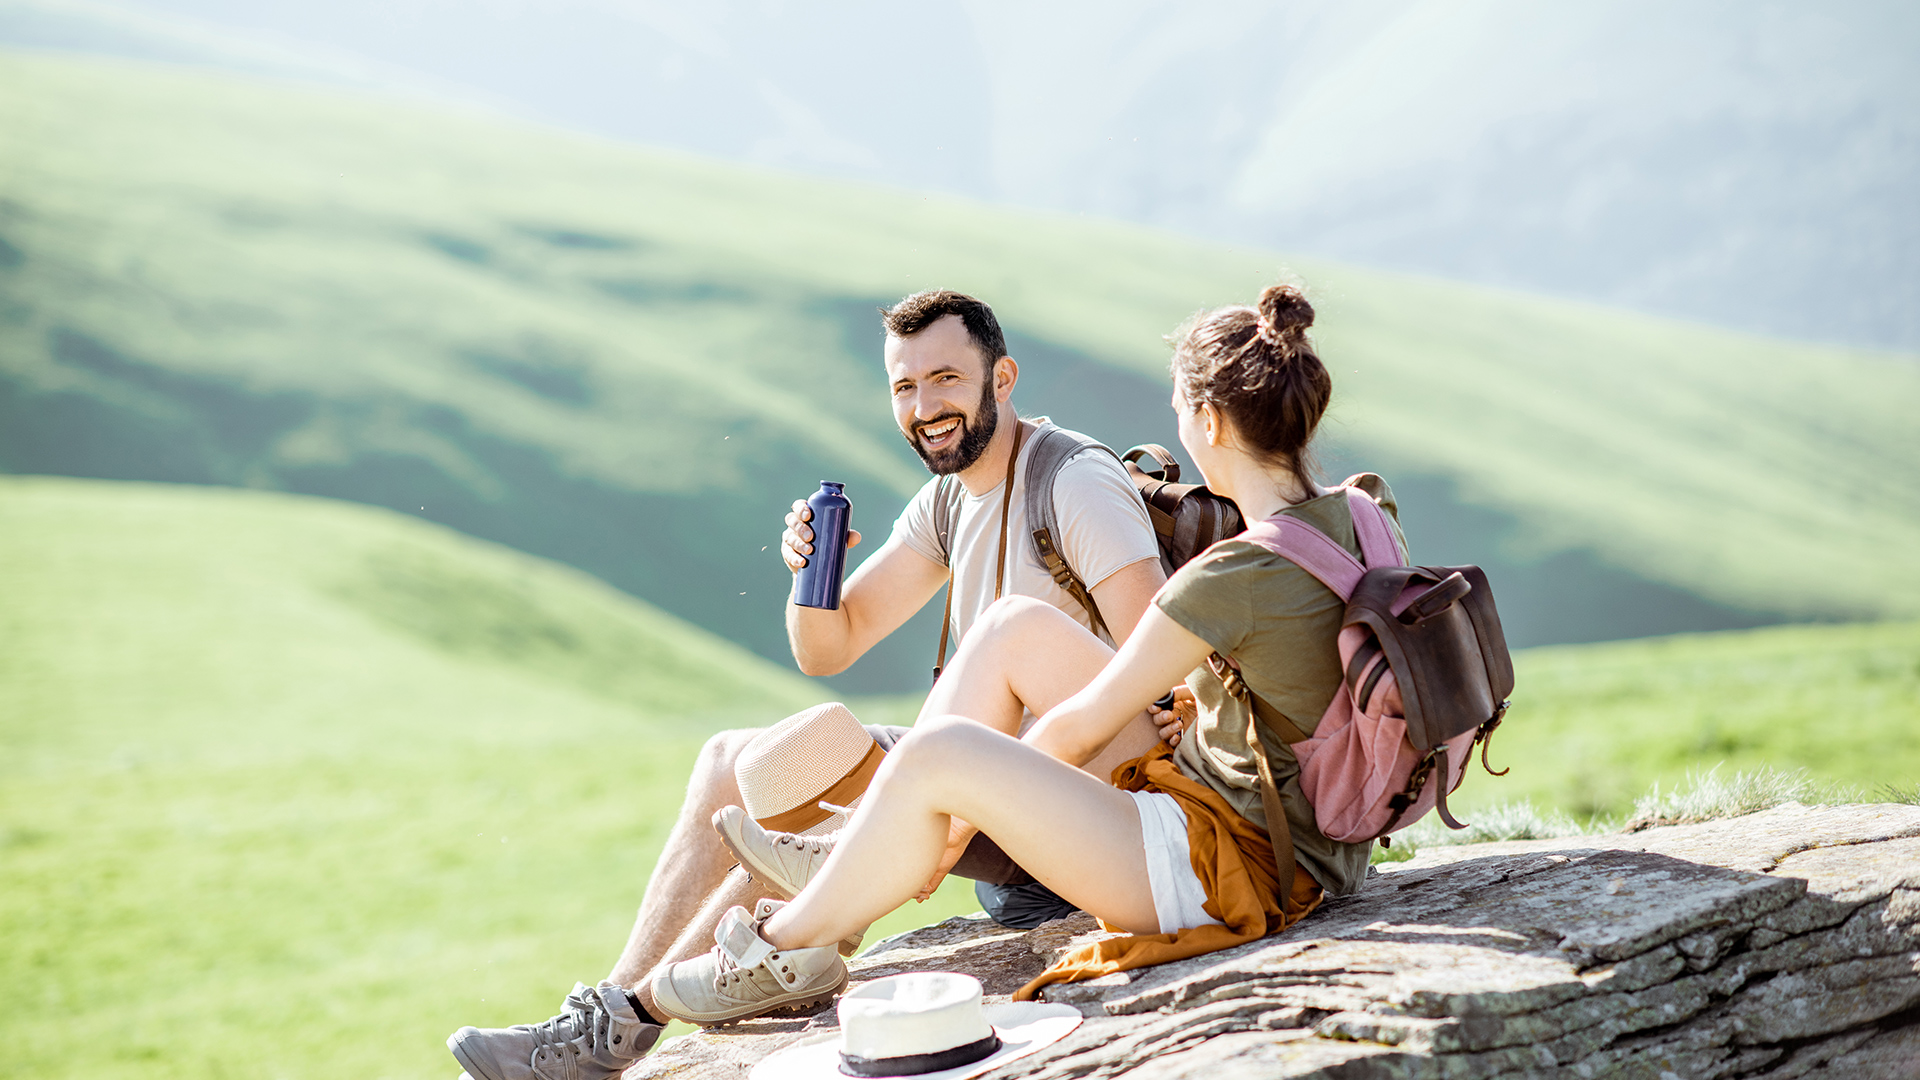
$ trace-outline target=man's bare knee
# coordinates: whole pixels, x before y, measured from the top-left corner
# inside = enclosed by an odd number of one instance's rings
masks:
[[[721,731],[709,738],[699,751],[689,784],[689,802],[709,808],[738,803],[741,798],[736,775],[736,765],[746,746],[761,733],[759,729]]]
[[[1035,626],[1053,621],[1057,618],[1067,618],[1059,609],[1045,602],[1031,597],[1014,595],[1007,596],[993,602],[977,620],[971,634],[985,633],[996,637],[1023,634],[1031,631]]]

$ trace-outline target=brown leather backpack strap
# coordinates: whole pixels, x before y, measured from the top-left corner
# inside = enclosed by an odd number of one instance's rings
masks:
[[[1306,741],[1310,736],[1303,732],[1280,712],[1249,689],[1247,693],[1247,699],[1252,715],[1260,722],[1272,729],[1290,744]]]
[[[1272,845],[1277,873],[1278,903],[1284,914],[1297,869],[1290,828],[1266,752],[1259,733],[1261,722],[1254,710],[1249,709],[1248,743],[1254,751],[1263,809],[1269,839]]]
[[[1280,907],[1284,913],[1295,875],[1296,867],[1290,828],[1260,733],[1263,724],[1270,727],[1289,744],[1304,741],[1309,737],[1282,714],[1251,691],[1237,667],[1230,658],[1216,652],[1207,657],[1209,666],[1230,694],[1248,704],[1248,725],[1247,742],[1254,752],[1264,816],[1276,863]]]
[[[1021,448],[1025,440],[1027,427],[1024,421],[1016,421],[1015,440],[1009,459],[1006,476],[1003,485],[1003,496],[995,575],[994,597],[996,601],[1002,597],[1005,578],[1005,565],[1012,491],[1016,477],[1016,469]]]
[[[954,479],[950,474],[939,478],[935,486],[933,513],[933,524],[943,563],[948,569],[945,591],[945,599],[936,662],[933,668],[933,682],[937,683],[942,672],[949,639],[953,583],[951,543],[951,536],[954,514],[953,500],[948,494]]]
[[[949,567],[945,592],[946,593],[936,663],[933,668],[933,682],[937,684],[942,672],[949,638],[952,604],[953,578],[951,567]]]
[[[1054,545],[1049,530],[1041,529],[1034,532],[1034,542],[1043,564],[1058,585],[1075,599],[1089,615],[1096,633],[1104,633],[1111,639],[1113,635],[1088,587],[1066,564]]]
[[[1307,740],[1310,736],[1303,732],[1283,714],[1251,691],[1234,662],[1216,651],[1208,657],[1209,667],[1220,680],[1229,694],[1247,703],[1251,715],[1280,735],[1285,742],[1292,744]]]

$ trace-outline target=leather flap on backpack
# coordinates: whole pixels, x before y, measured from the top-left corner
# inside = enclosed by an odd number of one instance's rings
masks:
[[[1511,663],[1485,575],[1477,566],[1452,567],[1396,567],[1371,570],[1350,598],[1343,623],[1370,628],[1395,672],[1403,703],[1409,741],[1423,753],[1485,723],[1512,691]],[[1427,593],[1457,573],[1468,587],[1464,593],[1414,622],[1402,617],[1415,597]]]

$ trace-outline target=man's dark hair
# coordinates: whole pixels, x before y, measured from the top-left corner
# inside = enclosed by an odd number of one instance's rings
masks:
[[[990,307],[977,299],[951,290],[926,290],[906,297],[882,312],[884,326],[891,335],[904,338],[920,331],[947,315],[959,315],[971,340],[980,351],[988,371],[1007,352],[1004,335]]]

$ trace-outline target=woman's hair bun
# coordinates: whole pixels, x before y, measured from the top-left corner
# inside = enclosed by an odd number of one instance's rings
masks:
[[[1260,297],[1258,308],[1263,330],[1270,330],[1275,338],[1301,334],[1314,323],[1314,310],[1301,291],[1293,285],[1281,284],[1267,287]]]

